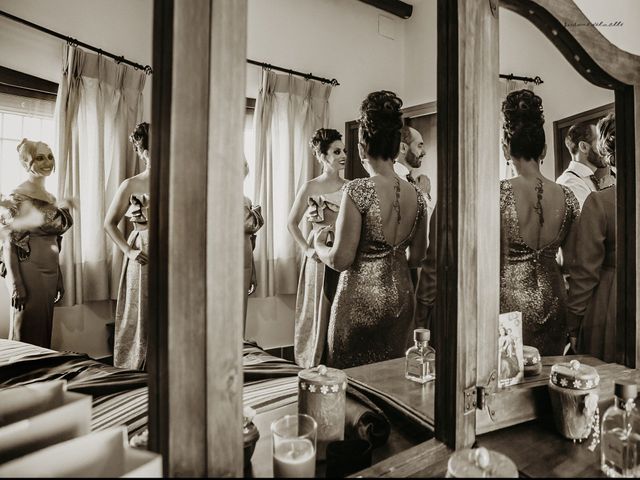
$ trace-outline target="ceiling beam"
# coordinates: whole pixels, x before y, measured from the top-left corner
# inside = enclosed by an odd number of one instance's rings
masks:
[[[411,17],[413,9],[412,5],[407,3],[400,0],[360,0],[362,2],[380,9],[404,19],[407,19]]]

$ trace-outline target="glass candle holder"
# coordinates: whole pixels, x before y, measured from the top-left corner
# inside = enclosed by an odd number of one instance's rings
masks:
[[[287,415],[271,423],[273,454],[273,473],[276,478],[307,478],[315,476],[317,431],[317,423],[311,416],[302,414]]]

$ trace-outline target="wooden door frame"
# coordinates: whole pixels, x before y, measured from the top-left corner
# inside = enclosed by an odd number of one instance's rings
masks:
[[[555,178],[558,178],[563,172],[561,159],[563,151],[566,147],[564,143],[564,138],[560,138],[560,130],[573,124],[587,122],[594,119],[602,117],[607,112],[614,110],[615,106],[615,103],[610,103],[557,120],[553,122],[553,135],[555,159]]]

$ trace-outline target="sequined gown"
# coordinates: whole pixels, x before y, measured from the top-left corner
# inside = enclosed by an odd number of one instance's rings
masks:
[[[294,355],[296,363],[305,368],[318,365],[323,361],[323,355],[325,351],[331,304],[338,282],[338,273],[320,262],[310,259],[303,254],[302,263],[297,293],[294,334]],[[335,225],[343,192],[342,189],[332,193],[320,195],[313,195],[308,197],[308,207],[305,213],[305,219],[311,224],[312,228],[307,239],[307,243],[313,244],[312,237],[319,228],[329,225]]]
[[[125,257],[123,265],[116,308],[115,323],[114,360],[114,366],[124,368],[141,370],[145,368],[148,341],[147,284],[147,274],[148,266],[144,265]],[[148,220],[149,194],[131,194],[129,207],[125,215],[133,225],[134,229],[128,239],[128,244],[136,249],[148,253]]]
[[[47,348],[51,347],[54,307],[54,301],[57,294],[59,274],[59,257],[62,235],[72,226],[73,221],[68,209],[58,207],[52,202],[30,196],[28,192],[18,187],[3,203],[9,209],[1,209],[0,222],[10,236],[11,245],[17,252],[20,273],[27,295],[25,308],[20,311],[10,307],[10,322],[9,339],[25,342]],[[5,253],[0,243],[0,272],[3,277],[7,273],[3,262]],[[12,289],[7,280],[7,287],[11,293]]]
[[[566,344],[567,327],[566,322],[567,294],[560,268],[556,261],[556,255],[580,213],[579,205],[575,196],[568,187],[562,186],[565,196],[564,215],[559,232],[553,241],[539,249],[535,249],[526,244],[521,235],[512,185],[509,180],[503,180],[500,185],[501,239],[500,298],[500,313],[519,311],[523,314],[523,343],[537,348],[542,355],[561,355]]]
[[[345,191],[353,201],[362,216],[362,231],[354,262],[349,269],[341,273],[331,312],[328,339],[328,365],[338,368],[343,368],[372,363],[404,356],[409,343],[413,324],[414,302],[413,287],[405,251],[414,237],[419,221],[427,213],[422,193],[416,189],[418,206],[412,229],[408,237],[394,247],[385,240],[379,202],[374,182],[369,179],[356,179],[347,184]]]

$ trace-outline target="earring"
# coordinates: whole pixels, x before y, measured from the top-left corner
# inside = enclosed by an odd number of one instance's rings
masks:
[[[542,159],[540,162],[541,166],[544,162]]]
[[[510,160],[507,159],[506,161],[506,165],[509,166],[510,164]]]

